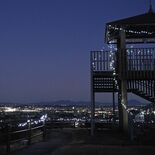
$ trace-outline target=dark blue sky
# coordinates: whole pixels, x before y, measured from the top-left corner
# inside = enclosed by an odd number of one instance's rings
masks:
[[[90,96],[89,92],[90,88],[89,81],[89,50],[100,50],[104,45],[104,33],[105,23],[111,21],[139,14],[144,13],[148,10],[148,0],[69,0],[1,0],[0,3],[0,102],[30,102],[47,101],[63,99],[82,100],[89,100]],[[103,97],[105,101],[110,101],[109,95]]]

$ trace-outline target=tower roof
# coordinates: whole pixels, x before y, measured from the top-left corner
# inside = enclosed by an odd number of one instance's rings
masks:
[[[143,14],[131,17],[119,20],[110,22],[106,24],[106,41],[107,43],[111,42],[116,43],[117,41],[118,34],[120,30],[124,30],[126,33],[126,42],[129,43],[141,43],[145,42],[150,43],[155,42],[155,14],[152,9],[152,6],[148,13]]]

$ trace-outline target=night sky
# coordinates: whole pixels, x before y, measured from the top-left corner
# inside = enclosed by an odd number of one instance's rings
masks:
[[[105,23],[115,20],[144,13],[148,10],[149,0],[0,0],[0,102],[19,102],[23,103],[32,102],[49,101],[66,99],[73,100],[83,100],[88,101],[90,98],[90,79],[89,56],[89,51],[94,50],[101,50],[104,46],[104,37]],[[106,94],[101,99],[108,103],[111,99],[110,96]]]

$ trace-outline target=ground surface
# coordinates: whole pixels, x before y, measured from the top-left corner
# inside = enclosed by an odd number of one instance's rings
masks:
[[[142,155],[151,154],[151,153],[155,154],[155,145],[141,145],[132,143],[124,136],[120,132],[113,130],[104,130],[98,131],[94,137],[91,137],[90,134],[89,130],[85,129],[58,129],[56,130],[52,130],[50,135],[49,136],[45,141],[33,144],[24,148],[10,153],[10,155],[88,155],[117,155],[115,154],[124,155]]]

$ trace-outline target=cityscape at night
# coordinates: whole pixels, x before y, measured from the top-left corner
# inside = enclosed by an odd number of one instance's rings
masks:
[[[23,1],[19,0],[0,0],[0,18],[1,22],[0,27],[0,155],[117,155],[143,155],[155,153],[155,45],[155,4],[154,0],[111,0],[107,1],[101,0],[27,0]]]
[[[26,122],[31,119],[33,123],[31,124],[36,124],[42,122],[40,121],[39,121],[42,116],[46,115],[46,119],[47,123],[58,123],[56,124],[59,125],[54,127],[58,127],[64,123],[68,124],[71,127],[90,127],[91,111],[90,106],[86,105],[52,105],[54,106],[48,105],[39,106],[35,105],[11,105],[13,106],[5,105],[1,105],[0,109],[1,115],[0,121],[1,123],[1,131],[3,128],[3,124],[7,122],[9,122],[11,126],[13,121],[17,123],[15,124],[13,123],[17,128],[26,126],[25,122]],[[146,108],[146,106],[142,105],[138,105],[140,106],[131,106],[130,105],[129,110],[133,115],[135,124],[136,123],[142,123],[143,124],[148,122],[153,124],[155,120],[155,114],[154,107],[150,107]],[[98,105],[95,110],[95,116],[96,122],[103,124],[112,123],[114,122],[113,110],[112,106],[110,106]],[[115,113],[116,111],[115,120],[118,125],[118,110],[116,107]],[[90,126],[85,126],[88,125]]]

